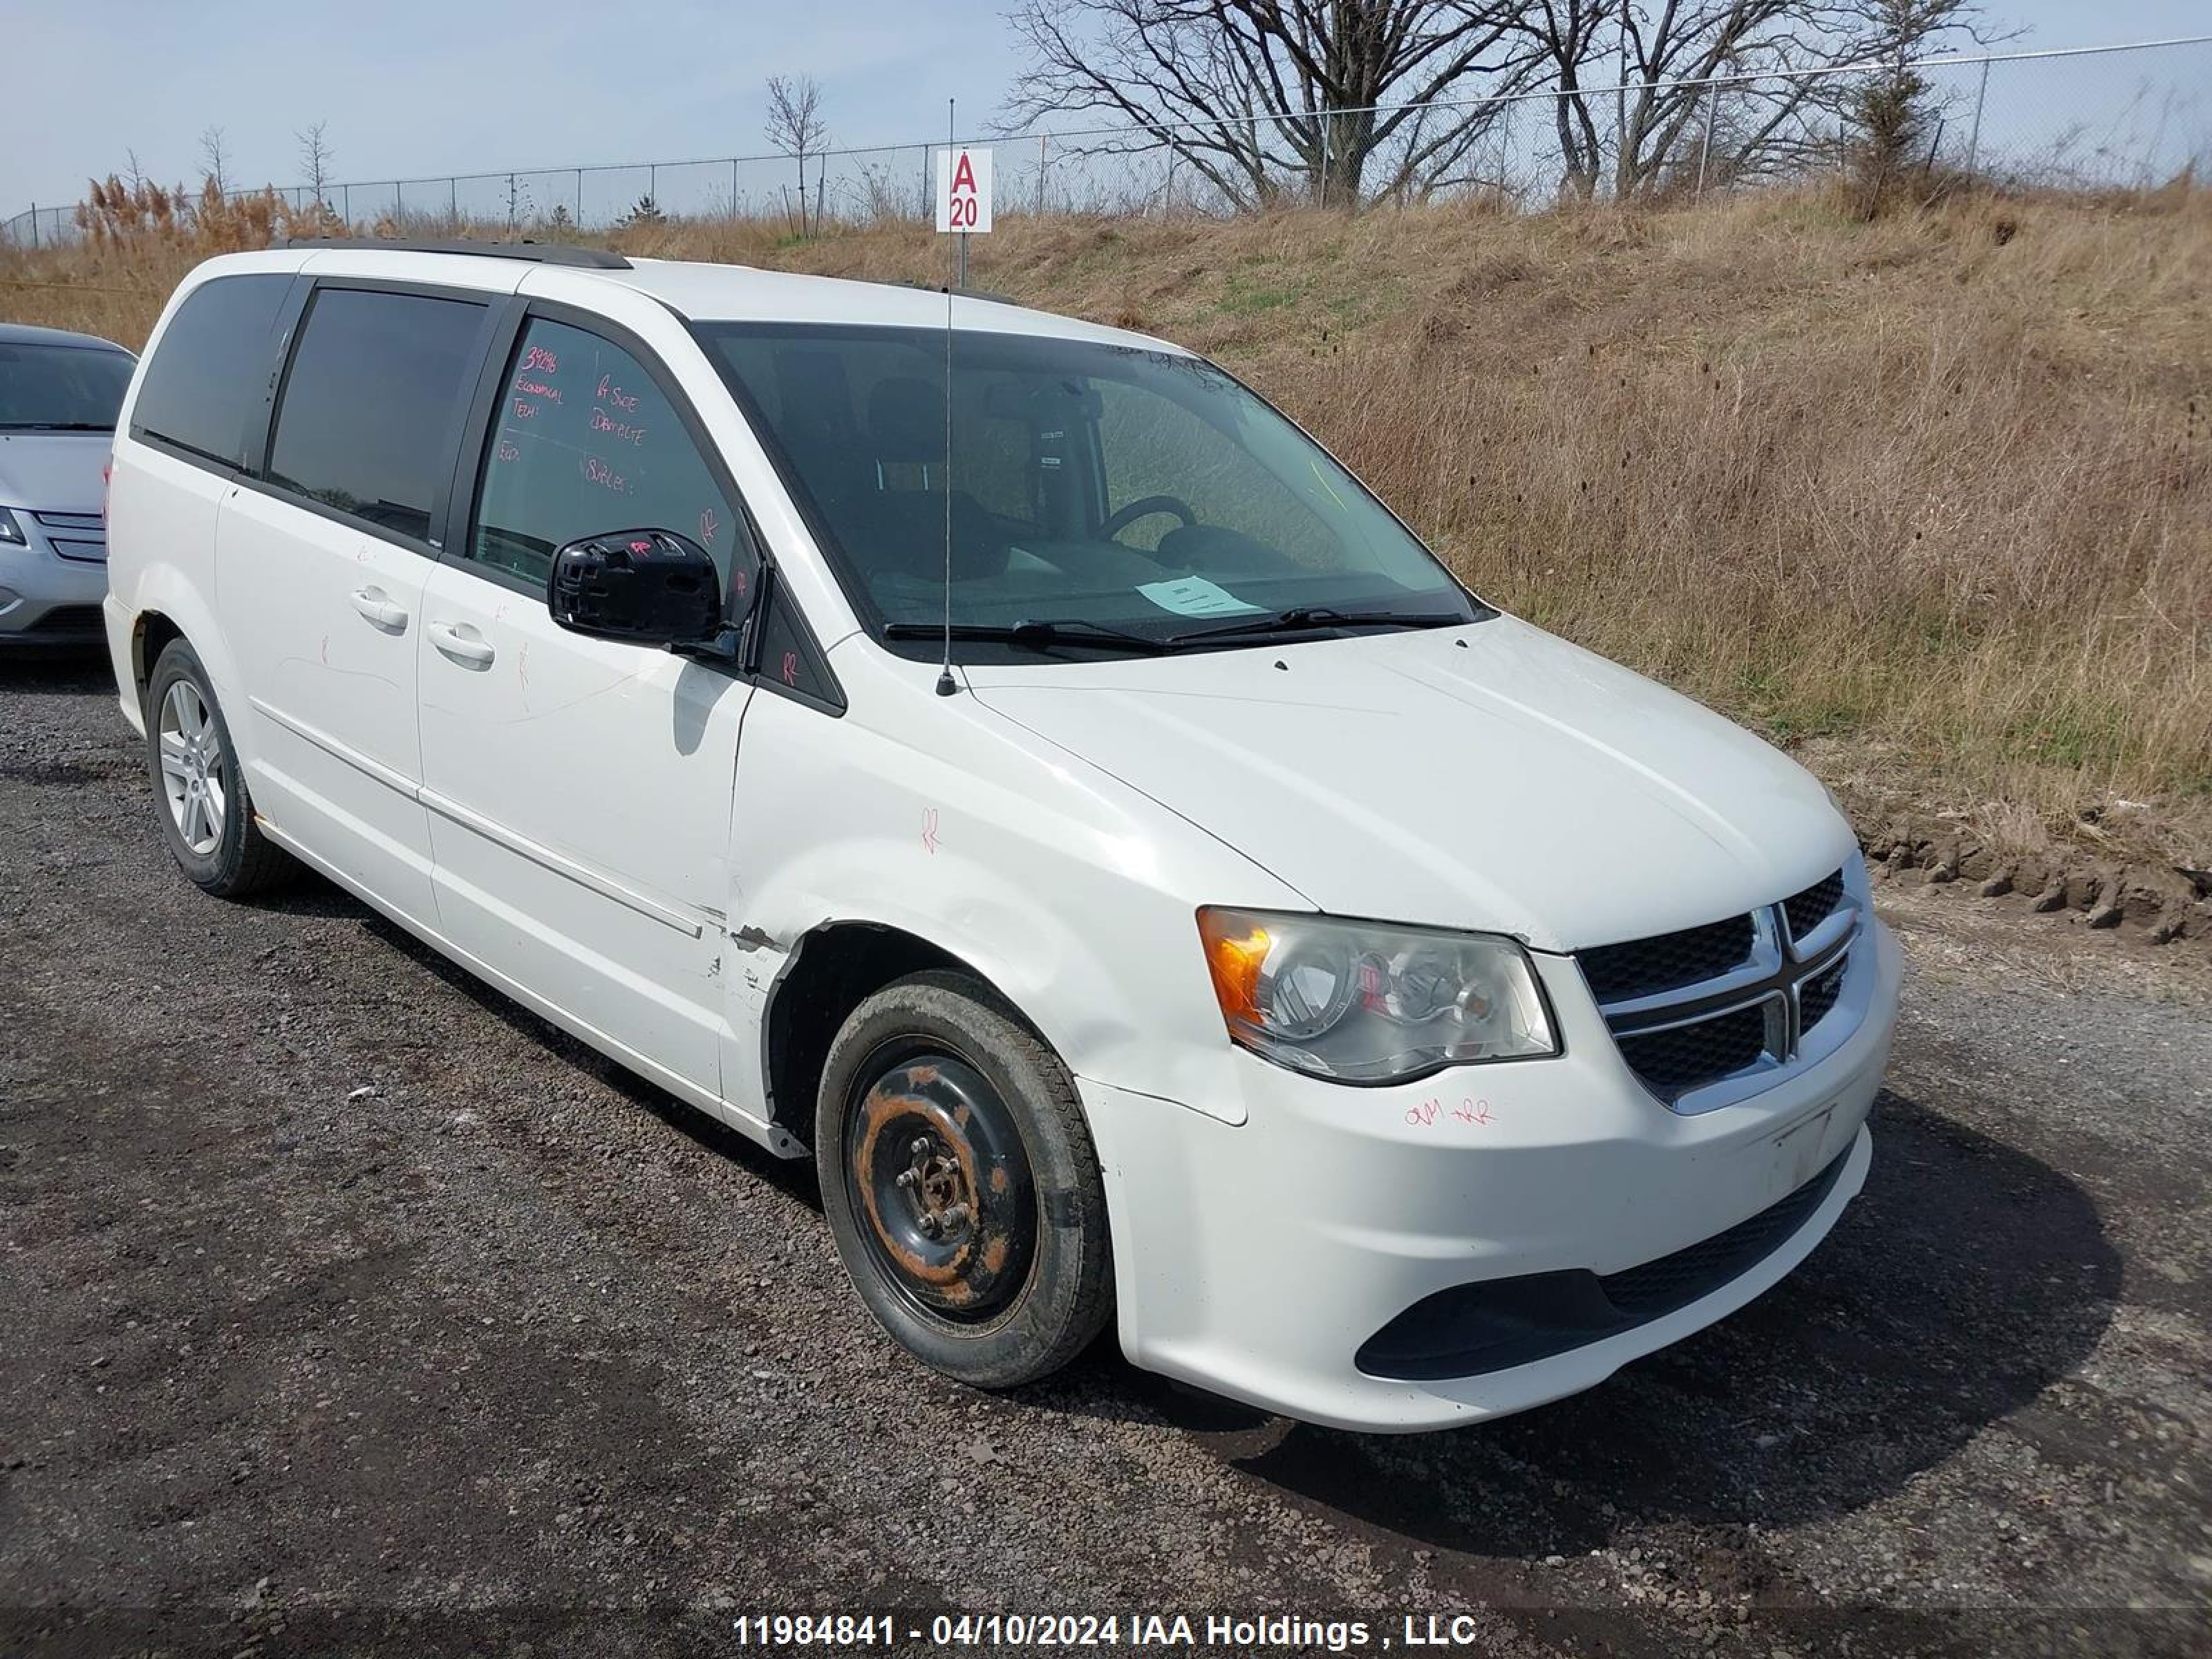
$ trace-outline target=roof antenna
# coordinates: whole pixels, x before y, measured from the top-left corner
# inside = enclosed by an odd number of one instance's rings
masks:
[[[952,540],[953,364],[954,283],[949,274],[946,287],[945,413],[945,416],[944,614],[943,665],[935,689],[939,696],[953,696],[958,689],[952,671],[951,581],[953,567]],[[949,170],[954,164],[953,152],[957,141],[957,100],[948,98],[948,148],[941,165]]]

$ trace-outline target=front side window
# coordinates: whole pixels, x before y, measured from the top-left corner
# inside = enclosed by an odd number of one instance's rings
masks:
[[[267,470],[270,480],[375,527],[426,542],[438,486],[451,472],[453,434],[463,397],[474,384],[485,307],[474,302],[375,290],[325,288],[316,294],[307,312],[278,409]]]
[[[274,328],[295,279],[289,272],[219,277],[204,283],[187,295],[159,337],[133,410],[134,428],[211,461],[232,467],[243,465],[248,422],[264,411],[274,345]]]
[[[961,331],[953,337],[950,448],[946,419],[946,336],[940,331],[882,327],[705,323],[696,330],[757,426],[793,493],[825,539],[858,607],[896,640],[944,617],[949,515],[951,620],[983,630],[1038,622],[1132,633],[1158,641],[1249,620],[1310,611],[1470,621],[1488,614],[1362,485],[1296,427],[1215,366],[1187,356],[1078,340]]]
[[[132,372],[133,360],[121,350],[39,343],[12,343],[0,340],[0,431],[112,431]]]
[[[483,459],[477,521],[465,556],[539,587],[547,580],[554,552],[567,543],[623,529],[657,529],[681,534],[701,544],[715,561],[732,612],[743,602],[755,578],[750,553],[741,541],[738,516],[666,394],[634,356],[596,334],[548,318],[530,319],[516,344]]]

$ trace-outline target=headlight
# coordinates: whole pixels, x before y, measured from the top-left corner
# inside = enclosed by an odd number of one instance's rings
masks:
[[[10,511],[4,507],[0,507],[0,544],[27,545],[27,538],[21,526]]]
[[[1307,915],[1249,912],[1206,907],[1197,915],[1213,987],[1231,1039],[1273,1062],[1312,1075],[1358,1084],[1401,1080],[1449,1065],[1555,1054],[1559,1050],[1548,1012],[1527,955],[1515,941],[1494,936],[1377,925]]]

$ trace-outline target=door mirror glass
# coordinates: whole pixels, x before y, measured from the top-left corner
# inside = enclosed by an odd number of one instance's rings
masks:
[[[555,552],[548,586],[548,606],[556,624],[579,634],[649,646],[704,645],[714,641],[722,628],[721,583],[714,562],[704,548],[684,536],[660,528],[613,532],[568,543]]]

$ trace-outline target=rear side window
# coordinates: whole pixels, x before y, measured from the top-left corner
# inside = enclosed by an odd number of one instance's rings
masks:
[[[295,278],[287,272],[214,278],[187,295],[157,343],[133,410],[133,434],[155,436],[211,461],[235,467],[243,466],[248,422],[259,412],[271,365],[273,328]]]
[[[484,305],[437,297],[360,289],[319,289],[308,308],[286,380],[270,444],[269,480],[383,531],[426,542],[438,486],[449,477],[464,390],[473,388]]]

